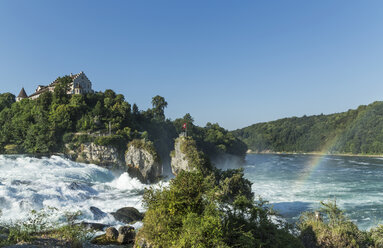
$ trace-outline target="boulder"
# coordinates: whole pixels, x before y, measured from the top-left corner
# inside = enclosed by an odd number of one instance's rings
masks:
[[[125,154],[125,162],[128,167],[128,171],[131,176],[136,177],[143,183],[152,183],[156,182],[162,173],[162,166],[161,162],[152,142],[144,140],[134,140],[128,144],[128,148]]]
[[[143,214],[141,213],[136,209],[132,207],[125,207],[120,209],[115,212],[111,213],[114,217],[117,220],[125,223],[129,223],[133,222],[140,221],[143,219]]]
[[[99,220],[105,218],[107,215],[108,214],[102,211],[99,208],[92,206],[91,205],[90,210],[92,213],[95,220]]]
[[[117,240],[118,243],[123,245],[131,243],[134,243],[135,235],[135,231],[133,227],[129,226],[123,226],[119,228],[118,232],[119,234]]]
[[[108,227],[106,230],[105,236],[106,234],[106,239],[110,241],[116,241],[119,236],[119,231],[117,231],[117,229],[113,227]]]
[[[8,228],[0,226],[0,233],[7,234],[11,233],[10,232]]]
[[[110,226],[111,225],[108,225],[100,223],[94,223],[86,222],[82,222],[78,224],[81,225],[83,227],[91,229],[98,231],[102,231],[106,228]]]

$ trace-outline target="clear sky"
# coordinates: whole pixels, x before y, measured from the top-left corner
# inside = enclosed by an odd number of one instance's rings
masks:
[[[204,126],[208,122],[216,122],[230,130],[260,122],[273,120],[285,117],[340,112],[383,99],[383,0],[325,0],[309,1],[305,0],[213,1],[174,1],[166,0],[124,1],[120,0],[102,1],[0,0],[0,92],[11,92],[17,95],[23,85],[30,95],[38,84],[48,84],[59,76],[84,71],[92,82],[96,90],[112,89],[118,93],[122,93],[130,103],[136,103],[141,110],[150,107],[151,98],[158,94],[166,98],[169,105],[165,112],[169,118],[174,119],[189,113],[194,117],[196,124]]]

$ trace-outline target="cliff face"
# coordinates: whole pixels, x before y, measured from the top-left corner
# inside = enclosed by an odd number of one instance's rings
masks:
[[[154,148],[153,143],[148,141],[142,140],[134,140],[128,144],[128,148],[125,154],[125,162],[128,167],[128,171],[130,175],[138,178],[144,183],[152,183],[157,181],[162,174],[162,165],[158,155]]]
[[[100,165],[107,166],[113,165],[114,166],[118,165],[122,165],[123,163],[119,157],[118,151],[115,147],[109,146],[105,146],[97,145],[93,143],[85,143],[76,148],[72,149],[67,146],[69,150],[68,154],[72,156],[76,161],[81,162],[85,162],[92,163]]]
[[[192,161],[191,160],[190,155],[196,152],[196,148],[190,140],[184,137],[180,137],[175,140],[175,149],[171,154],[171,163],[172,173],[175,175],[179,174],[182,170],[187,171],[192,171],[197,169],[192,165]]]

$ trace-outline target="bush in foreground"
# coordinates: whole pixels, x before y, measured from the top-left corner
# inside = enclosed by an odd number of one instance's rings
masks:
[[[368,232],[359,230],[357,226],[347,218],[341,210],[337,206],[335,201],[329,201],[327,202],[321,202],[322,207],[319,211],[312,213],[308,212],[301,214],[300,222],[298,226],[301,232],[300,237],[306,248],[307,247],[311,247],[342,248],[382,247],[382,243],[374,242],[382,239],[381,230]],[[324,213],[323,219],[318,213]],[[375,233],[375,238],[372,234]]]
[[[217,170],[208,174],[204,174],[200,171],[194,172],[188,172],[182,171],[177,177],[170,181],[170,185],[161,189],[151,189],[146,191],[144,195],[144,203],[147,209],[144,220],[144,224],[137,235],[136,246],[139,247],[145,244],[155,247],[291,247],[298,248],[302,246],[299,240],[289,233],[289,228],[273,223],[270,219],[272,211],[266,207],[263,201],[255,202],[251,187],[251,183],[243,177],[243,170],[230,170],[224,172]]]

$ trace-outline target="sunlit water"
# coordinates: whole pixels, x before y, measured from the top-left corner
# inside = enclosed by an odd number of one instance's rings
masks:
[[[32,209],[37,210],[51,208],[58,208],[51,217],[55,220],[60,220],[66,211],[72,213],[78,211],[82,211],[81,219],[85,221],[116,225],[120,224],[109,214],[101,219],[90,211],[91,206],[96,207],[106,213],[114,212],[120,208],[129,206],[134,207],[143,212],[141,200],[144,189],[148,185],[141,184],[137,179],[133,179],[126,173],[115,173],[104,168],[94,165],[78,163],[57,156],[53,156],[49,158],[34,158],[23,156],[0,156],[0,208],[2,211],[1,222],[12,222],[25,219]]]
[[[336,199],[337,204],[343,209],[348,217],[362,229],[367,229],[383,222],[383,158],[350,157],[340,156],[327,156],[322,158],[317,156],[309,155],[289,155],[251,154],[246,157],[245,175],[253,184],[253,190],[256,194],[267,200],[286,218],[291,221],[298,220],[300,212],[318,208],[321,200],[332,200]]]
[[[379,158],[370,158],[329,156],[319,160],[318,156],[302,155],[255,155],[251,154],[246,157],[245,175],[253,184],[254,193],[269,201],[287,220],[294,221],[298,219],[300,213],[318,207],[321,200],[336,199],[340,207],[344,209],[346,214],[362,229],[367,229],[382,222],[383,212],[383,160]],[[120,208],[130,206],[144,211],[142,204],[142,194],[147,185],[142,184],[136,179],[129,177],[127,173],[113,172],[98,166],[73,162],[55,155],[49,158],[33,158],[25,156],[0,156],[0,207],[2,211],[1,222],[10,222],[25,218],[33,208],[37,210],[49,207],[58,208],[56,219],[68,211],[73,212],[78,210],[82,212],[81,219],[85,221],[116,225],[120,224],[110,214],[98,220],[90,210],[91,205],[107,213],[113,212]],[[167,181],[159,184],[167,185]]]

